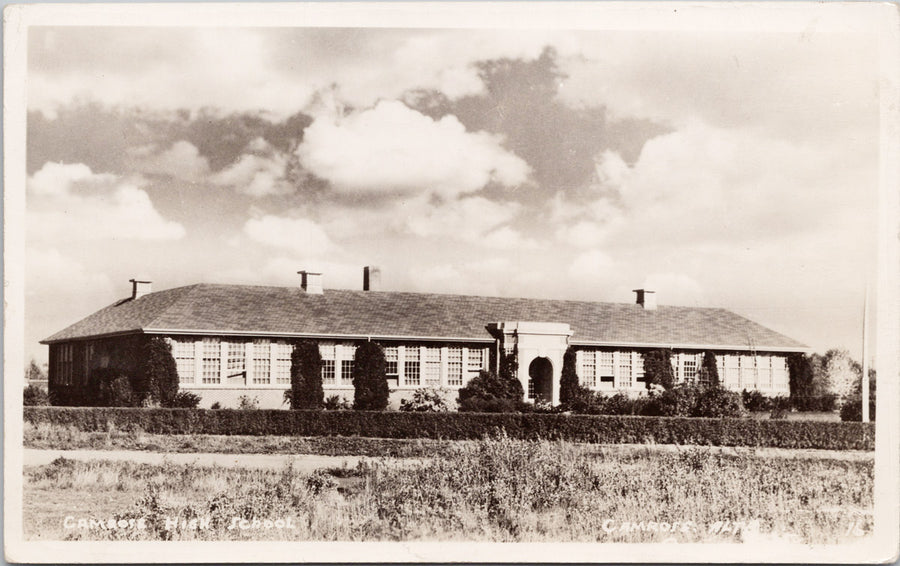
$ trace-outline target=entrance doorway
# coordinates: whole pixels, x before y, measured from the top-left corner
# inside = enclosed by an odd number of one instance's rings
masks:
[[[544,402],[551,403],[553,391],[553,369],[552,364],[548,358],[542,357],[538,357],[533,360],[529,366],[529,385],[528,398],[537,402]]]

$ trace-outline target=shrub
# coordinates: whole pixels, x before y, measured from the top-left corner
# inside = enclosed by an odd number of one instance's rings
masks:
[[[742,403],[745,409],[751,412],[760,412],[767,411],[772,409],[772,401],[767,396],[756,390],[749,391],[745,389],[741,393]]]
[[[844,399],[840,411],[840,416],[842,421],[856,421],[858,422],[862,420],[862,396],[861,383],[857,383],[853,392]],[[876,384],[874,372],[870,372],[869,381],[869,417],[871,421],[875,421],[876,415]]]
[[[389,398],[389,389],[386,377],[386,361],[382,347],[374,342],[369,341],[361,343],[355,354],[352,377],[354,388],[354,395],[353,410],[383,410],[387,407]]]
[[[696,387],[685,385],[681,385],[665,390],[660,394],[650,396],[642,409],[644,415],[657,416],[691,416],[701,390]]]
[[[720,386],[720,380],[718,372],[718,368],[716,360],[716,356],[714,352],[708,350],[703,353],[703,357],[700,369],[700,381],[708,383],[710,387],[716,387]]]
[[[34,385],[29,385],[24,388],[23,397],[23,404],[26,406],[34,406],[49,405],[50,403],[49,396],[46,390],[41,387]]]
[[[85,389],[84,402],[100,407],[128,407],[133,406],[140,401],[140,397],[134,394],[129,377],[116,368],[95,368],[90,373]]]
[[[691,416],[698,417],[716,418],[731,417],[740,417],[744,415],[744,410],[741,395],[735,392],[719,387],[702,390],[697,397]]]
[[[292,352],[291,361],[291,389],[284,394],[292,409],[321,409],[324,402],[324,395],[321,372],[322,360],[319,348],[316,342],[309,340],[302,340],[296,344]]]
[[[567,349],[563,357],[563,363],[561,372],[559,398],[561,406],[567,407],[582,394],[581,387],[576,370],[576,354],[574,349],[570,345]]]
[[[179,387],[179,382],[176,363],[171,352],[171,347],[162,337],[154,336],[148,338],[141,346],[136,370],[131,385],[134,397],[133,402],[140,405],[145,402],[156,403],[164,407],[171,406]]]
[[[188,391],[180,391],[175,396],[171,405],[174,408],[196,408],[199,404],[201,400],[200,396]],[[217,408],[218,402],[215,403],[213,408]]]
[[[787,358],[787,363],[789,371],[789,388],[791,398],[805,397],[813,394],[813,388],[814,374],[811,362],[809,356],[803,353],[792,353]]]
[[[401,401],[400,410],[407,412],[446,412],[451,410],[446,401],[447,390],[437,388],[421,388],[414,391],[411,399],[404,399]]]
[[[674,375],[671,363],[672,350],[668,349],[654,349],[643,354],[644,361],[645,383],[647,389],[651,389],[652,385],[656,384],[661,386],[665,389],[669,389],[673,387],[674,383]]]
[[[638,414],[641,407],[641,402],[636,399],[632,399],[623,393],[617,393],[609,397],[604,398],[601,407],[602,414],[611,415],[631,415]]]
[[[212,404],[210,408],[212,410],[219,410],[222,408],[220,402],[217,401]]]
[[[837,396],[833,394],[827,394],[816,396],[800,396],[791,398],[792,405],[797,411],[806,412],[833,412],[837,407]]]
[[[251,397],[246,395],[239,396],[238,410],[252,410],[254,411],[259,409],[259,401],[258,397]]]
[[[459,410],[465,412],[512,412],[517,410],[522,402],[521,394],[517,393],[514,388],[510,386],[509,379],[503,379],[493,372],[482,370],[479,375],[469,381],[466,386],[458,390],[458,402]]]
[[[501,414],[359,411],[296,411],[274,410],[243,411],[233,410],[112,408],[25,407],[23,420],[36,426],[45,423],[91,432],[114,429],[125,432],[139,430],[152,434],[219,434],[234,435],[355,436],[377,438],[424,438],[452,440],[477,439],[503,430],[510,438],[559,440],[594,443],[641,443],[771,447],[802,449],[874,450],[874,423],[739,419],[669,418],[656,417],[505,413]],[[740,407],[740,394],[732,393],[735,406]]]
[[[352,405],[345,399],[341,395],[334,394],[325,399],[324,404],[324,408],[327,410],[347,410],[352,408]]]
[[[500,383],[502,384],[504,389],[503,398],[510,399],[518,402],[523,400],[524,396],[524,391],[518,376],[518,348],[516,345],[512,353],[502,355],[498,375]]]

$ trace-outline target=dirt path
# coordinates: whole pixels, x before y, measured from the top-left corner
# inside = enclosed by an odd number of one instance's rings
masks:
[[[24,453],[24,466],[45,465],[60,457],[81,461],[100,460],[127,461],[139,463],[160,464],[168,462],[179,464],[191,464],[202,466],[238,467],[256,469],[281,469],[291,463],[295,471],[309,472],[322,468],[356,467],[360,460],[376,460],[395,461],[399,463],[412,463],[415,459],[387,458],[383,459],[360,456],[342,456],[283,454],[229,454],[207,453],[168,453],[120,450],[46,450],[25,448]]]

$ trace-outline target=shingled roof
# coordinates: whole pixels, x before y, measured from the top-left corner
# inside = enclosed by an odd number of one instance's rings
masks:
[[[661,306],[654,310],[646,310],[635,304],[370,291],[325,290],[323,294],[308,294],[298,288],[233,285],[197,284],[148,294],[136,299],[123,299],[41,341],[45,343],[129,333],[172,333],[393,338],[491,341],[486,325],[502,321],[538,321],[568,323],[573,331],[572,342],[578,344],[638,346],[706,347],[717,349],[749,349],[779,351],[798,351],[808,349],[805,345],[724,309],[671,306]]]

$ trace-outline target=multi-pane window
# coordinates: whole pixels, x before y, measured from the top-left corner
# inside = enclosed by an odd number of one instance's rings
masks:
[[[177,371],[180,383],[194,383],[196,371],[195,356],[195,344],[193,340],[189,341],[180,340],[173,342],[173,357],[175,358]]]
[[[785,358],[780,356],[772,357],[772,368],[774,385],[777,389],[786,391],[788,388],[789,377],[788,379],[788,371]]]
[[[283,342],[277,342],[273,344],[274,354],[274,379],[276,384],[291,384],[291,379],[290,373],[291,367],[291,357],[293,349],[293,345]]]
[[[591,350],[581,352],[582,355],[580,373],[581,381],[584,386],[591,388],[596,387],[596,375],[595,352]]]
[[[683,370],[682,381],[687,384],[694,384],[697,378],[698,368],[696,355],[692,354],[685,354],[683,357]]]
[[[480,371],[484,368],[485,350],[482,348],[470,348],[468,351],[468,357],[467,361],[469,377],[470,378],[477,376]]]
[[[634,378],[636,382],[644,383],[645,379],[644,364],[643,356],[637,352],[635,352],[632,354],[634,366]]]
[[[221,382],[221,344],[219,339],[215,338],[204,338],[202,342],[202,383],[207,384],[216,384]]]
[[[227,341],[226,376],[229,378],[243,376],[246,370],[246,343],[237,341]]]
[[[56,362],[58,379],[60,384],[67,385],[71,385],[73,381],[73,358],[74,346],[71,344],[63,344],[58,347],[57,358]]]
[[[386,364],[386,376],[389,378],[398,378],[398,346],[388,346],[384,348]]]
[[[334,344],[320,344],[319,347],[322,360],[322,366],[321,370],[323,385],[336,385],[336,375],[335,371],[336,365],[336,350]]]
[[[534,378],[529,376],[528,384],[527,397],[530,400],[536,400],[536,392]]]
[[[335,385],[335,360],[331,360],[323,359],[322,362],[322,369],[321,367],[323,385]]]
[[[463,382],[463,372],[462,347],[450,347],[448,350],[448,366],[447,386],[462,386]]]
[[[731,355],[725,355],[725,383],[727,388],[732,389],[738,389],[740,386],[740,360],[739,356]]]
[[[612,388],[615,382],[614,371],[614,353],[609,351],[599,351],[597,354],[597,367],[601,386]],[[626,356],[629,354],[620,354]]]
[[[618,370],[618,381],[621,387],[630,388],[633,384],[633,376],[631,358],[632,357],[630,352],[620,352]]]
[[[755,356],[744,355],[740,357],[740,383],[739,387],[743,389],[754,389],[756,386],[756,360]]]
[[[351,383],[353,374],[354,360],[350,359],[350,360],[345,359],[341,361],[341,380],[346,384]]]
[[[773,376],[771,366],[771,362],[772,358],[769,356],[762,356],[757,359],[758,387],[770,389],[773,387]]]
[[[424,347],[424,384],[430,386],[439,386],[441,381],[441,352],[440,348],[434,347]]]
[[[269,384],[271,381],[271,341],[264,339],[258,339],[253,341],[253,377],[252,382],[255,384]]]
[[[420,385],[420,348],[416,346],[411,347],[406,347],[405,351],[404,374],[405,385],[416,386]]]

